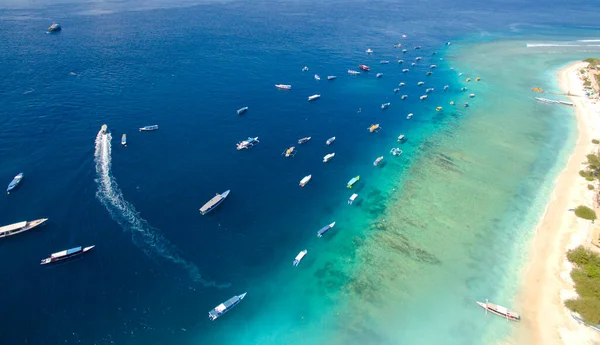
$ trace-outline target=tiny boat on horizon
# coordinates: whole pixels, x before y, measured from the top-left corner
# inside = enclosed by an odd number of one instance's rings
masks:
[[[312,138],[310,137],[304,137],[298,140],[298,144],[303,144],[307,142]]]
[[[360,175],[358,175],[349,180],[347,184],[347,188],[352,188],[360,179]]]
[[[325,163],[329,161],[329,160],[335,156],[335,153],[331,153],[326,155],[325,155],[323,159],[324,164]]]
[[[214,321],[221,316],[241,302],[247,294],[246,292],[242,294],[234,296],[223,303],[220,304],[212,310],[208,312],[210,321]]]
[[[150,126],[146,126],[139,128],[139,131],[154,131],[159,129],[158,125],[148,125]]]
[[[243,141],[239,142],[238,142],[236,146],[237,150],[247,149],[251,147],[252,147],[258,143],[259,143],[258,137],[253,138],[251,137],[247,137],[249,138]]]
[[[204,215],[208,213],[214,209],[222,203],[227,197],[230,193],[230,190],[228,190],[222,193],[216,193],[216,195],[207,202],[199,209],[202,215]]]
[[[278,89],[283,90],[289,90],[293,87],[291,85],[285,84],[277,84],[274,86]]]
[[[370,71],[370,67],[366,65],[362,64],[361,64],[357,67],[360,69],[366,72],[369,72]]]
[[[321,79],[319,75],[317,74],[314,75],[315,80],[320,81]]]
[[[352,194],[350,198],[348,200],[348,204],[351,205],[352,205],[354,201],[355,201],[358,196],[359,195],[355,193],[353,194]]]
[[[305,249],[306,250],[302,250],[295,258],[293,262],[293,266],[298,266],[301,261],[305,256],[307,254],[307,250]]]
[[[316,94],[308,97],[308,101],[312,101],[320,98],[321,96],[320,94]]]
[[[327,145],[331,145],[336,139],[335,135],[334,137],[329,138],[326,142]]]
[[[383,73],[377,73],[376,76],[376,78],[381,78],[383,75]]]
[[[291,147],[285,150],[282,154],[283,156],[284,154],[286,158],[293,157],[294,157],[297,151],[294,146]]]
[[[62,28],[59,23],[55,23],[48,27],[47,32],[49,33],[58,32],[62,30]]]
[[[51,254],[51,256],[45,259],[41,260],[41,265],[49,264],[50,263],[54,263],[70,259],[85,253],[89,251],[95,247],[94,245],[83,248],[85,247],[80,246],[65,250],[64,250]]]
[[[329,76],[327,76],[327,80],[333,80],[337,78],[337,76],[333,75]]]
[[[317,232],[317,236],[320,238],[321,237],[332,228],[335,226],[336,222],[334,222],[332,223],[327,225],[322,228]]]
[[[376,159],[373,164],[374,166],[378,166],[378,164],[382,161],[384,157],[382,156],[381,156],[377,158]]]
[[[127,144],[126,134],[122,134],[121,141],[122,146],[126,146]]]
[[[24,176],[24,174],[22,173],[18,173],[9,184],[6,191],[7,191],[7,194],[11,194],[9,193],[16,188],[21,182]]]
[[[412,118],[414,114],[413,113],[409,113],[407,116],[407,120],[408,119]]]
[[[360,73],[361,72],[357,71],[349,69],[348,72],[349,75],[359,75]]]
[[[241,115],[248,111],[249,108],[246,106],[244,107],[243,107],[237,110],[237,114],[240,115]]]
[[[376,132],[378,132],[381,128],[379,124],[375,124],[371,125],[368,129],[371,133]]]
[[[303,178],[302,179],[299,184],[300,187],[303,187],[311,180],[312,176],[313,175],[308,175]]]
[[[381,107],[382,111],[384,109],[386,109],[392,104],[389,102],[382,104]]]
[[[512,321],[520,321],[520,315],[502,306],[490,303],[486,298],[486,302],[484,303],[477,301],[476,302],[478,305],[486,310],[486,315],[488,311],[494,314],[505,318]]]
[[[399,156],[402,155],[403,151],[399,148],[392,148],[390,151],[391,154],[395,156]]]

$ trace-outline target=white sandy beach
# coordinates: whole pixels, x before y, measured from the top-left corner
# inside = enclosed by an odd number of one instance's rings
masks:
[[[524,270],[524,276],[516,307],[522,316],[522,322],[516,335],[515,344],[538,344],[542,345],[565,344],[600,344],[600,333],[579,324],[571,318],[569,311],[564,307],[564,300],[571,298],[575,295],[572,282],[569,275],[570,267],[564,252],[581,244],[589,244],[588,238],[594,225],[590,222],[578,218],[568,209],[583,205],[593,207],[593,192],[587,189],[588,181],[579,176],[578,171],[585,167],[586,155],[594,149],[591,139],[600,137],[600,107],[589,100],[584,95],[582,82],[579,78],[578,70],[588,65],[582,61],[568,66],[559,72],[559,77],[561,89],[574,95],[569,98],[575,104],[578,132],[577,142],[565,168],[559,176],[547,208],[537,228],[531,251],[530,261]]]

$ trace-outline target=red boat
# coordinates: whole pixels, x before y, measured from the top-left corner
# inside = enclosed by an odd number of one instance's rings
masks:
[[[362,64],[358,66],[359,68],[360,69],[364,71],[368,71],[366,72],[370,71],[370,67],[366,65]]]

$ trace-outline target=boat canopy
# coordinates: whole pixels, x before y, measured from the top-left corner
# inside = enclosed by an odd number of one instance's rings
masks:
[[[508,309],[502,306],[496,305],[496,308],[497,312],[502,313],[500,314],[508,315]]]
[[[13,231],[25,227],[27,223],[27,221],[23,221],[18,223],[17,223],[0,227],[0,234],[7,232]]]
[[[222,312],[226,310],[226,307],[223,303],[221,304],[216,307],[215,306],[215,311],[220,312]]]
[[[67,254],[70,254],[78,252],[82,250],[82,247],[80,246],[78,247],[72,248],[68,250],[67,249]]]
[[[51,258],[55,258],[62,257],[66,255],[67,255],[67,250],[65,250],[51,254]]]
[[[307,251],[303,250],[305,251],[301,251],[295,258],[295,260],[300,260],[306,255]]]

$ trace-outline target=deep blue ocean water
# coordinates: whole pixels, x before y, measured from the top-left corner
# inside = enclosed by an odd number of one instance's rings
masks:
[[[307,2],[141,3],[136,2],[59,4],[10,2],[0,13],[4,25],[0,32],[0,181],[8,181],[21,170],[27,178],[16,192],[0,199],[0,224],[49,217],[47,227],[0,241],[1,303],[5,318],[0,329],[0,344],[106,344],[227,343],[230,332],[261,333],[244,327],[253,314],[275,298],[298,308],[298,315],[318,315],[319,306],[286,291],[292,283],[303,284],[290,277],[291,260],[304,247],[310,252],[300,268],[313,264],[318,252],[326,250],[331,239],[316,240],[315,231],[334,220],[340,230],[362,220],[367,223],[386,208],[368,200],[377,198],[368,183],[379,173],[370,162],[388,152],[400,132],[408,135],[404,156],[382,168],[406,168],[433,124],[444,125],[443,118],[419,116],[459,94],[455,88],[443,94],[440,89],[455,77],[446,62],[446,41],[468,36],[470,40],[493,40],[500,36],[539,35],[543,37],[573,36],[580,29],[590,35],[595,6],[589,4],[564,10],[557,1],[524,6],[517,2],[455,3],[441,0],[418,3],[339,1],[325,3]],[[95,251],[73,263],[41,268],[37,262],[51,253],[71,246],[96,244]],[[248,291],[248,300],[218,322],[208,322],[206,312],[230,296]],[[369,210],[359,217],[348,212],[346,181],[360,173],[358,192],[365,200],[356,207]],[[210,216],[201,217],[197,209],[215,194],[231,188],[231,196]],[[98,131],[105,122],[113,135],[110,161],[95,148]],[[249,136],[259,136],[261,143],[249,151],[236,152],[235,143]],[[345,72],[363,62],[373,67],[369,74],[351,77]],[[436,89],[425,103],[417,100],[424,90],[416,85],[419,80]],[[64,26],[62,33],[45,35],[43,30],[56,20]],[[293,144],[300,150],[292,160],[283,158],[280,153]],[[404,76],[400,71],[418,55],[424,58]],[[136,128],[157,123],[161,130],[142,134]],[[249,342],[269,343],[269,328]],[[384,130],[372,136],[366,129],[373,123],[380,123]],[[297,187],[300,179],[310,173],[314,179],[304,188]],[[400,41],[409,49],[405,56],[391,45]],[[129,145],[124,149],[118,144],[121,133],[127,133]],[[275,90],[277,83],[294,85],[290,92]],[[245,105],[251,108],[245,116],[236,116],[235,110]],[[323,165],[323,155],[336,152],[333,161]],[[439,66],[431,77],[424,75],[433,62]],[[306,335],[307,343],[323,342],[317,335]],[[305,99],[316,92],[323,96],[311,104]],[[300,147],[295,142],[306,135],[313,139]],[[406,84],[397,95],[392,92],[400,80]],[[330,148],[324,143],[331,135],[338,138]],[[390,108],[382,112],[381,103],[392,102]],[[329,82],[323,77],[333,74],[339,79]],[[376,50],[371,57],[364,53],[366,47]],[[416,116],[408,122],[405,117],[410,111]],[[378,71],[385,74],[380,80],[373,77]],[[400,94],[409,94],[409,100],[401,101]],[[313,73],[321,75],[322,81],[314,81]],[[274,326],[279,311],[273,310]]]

